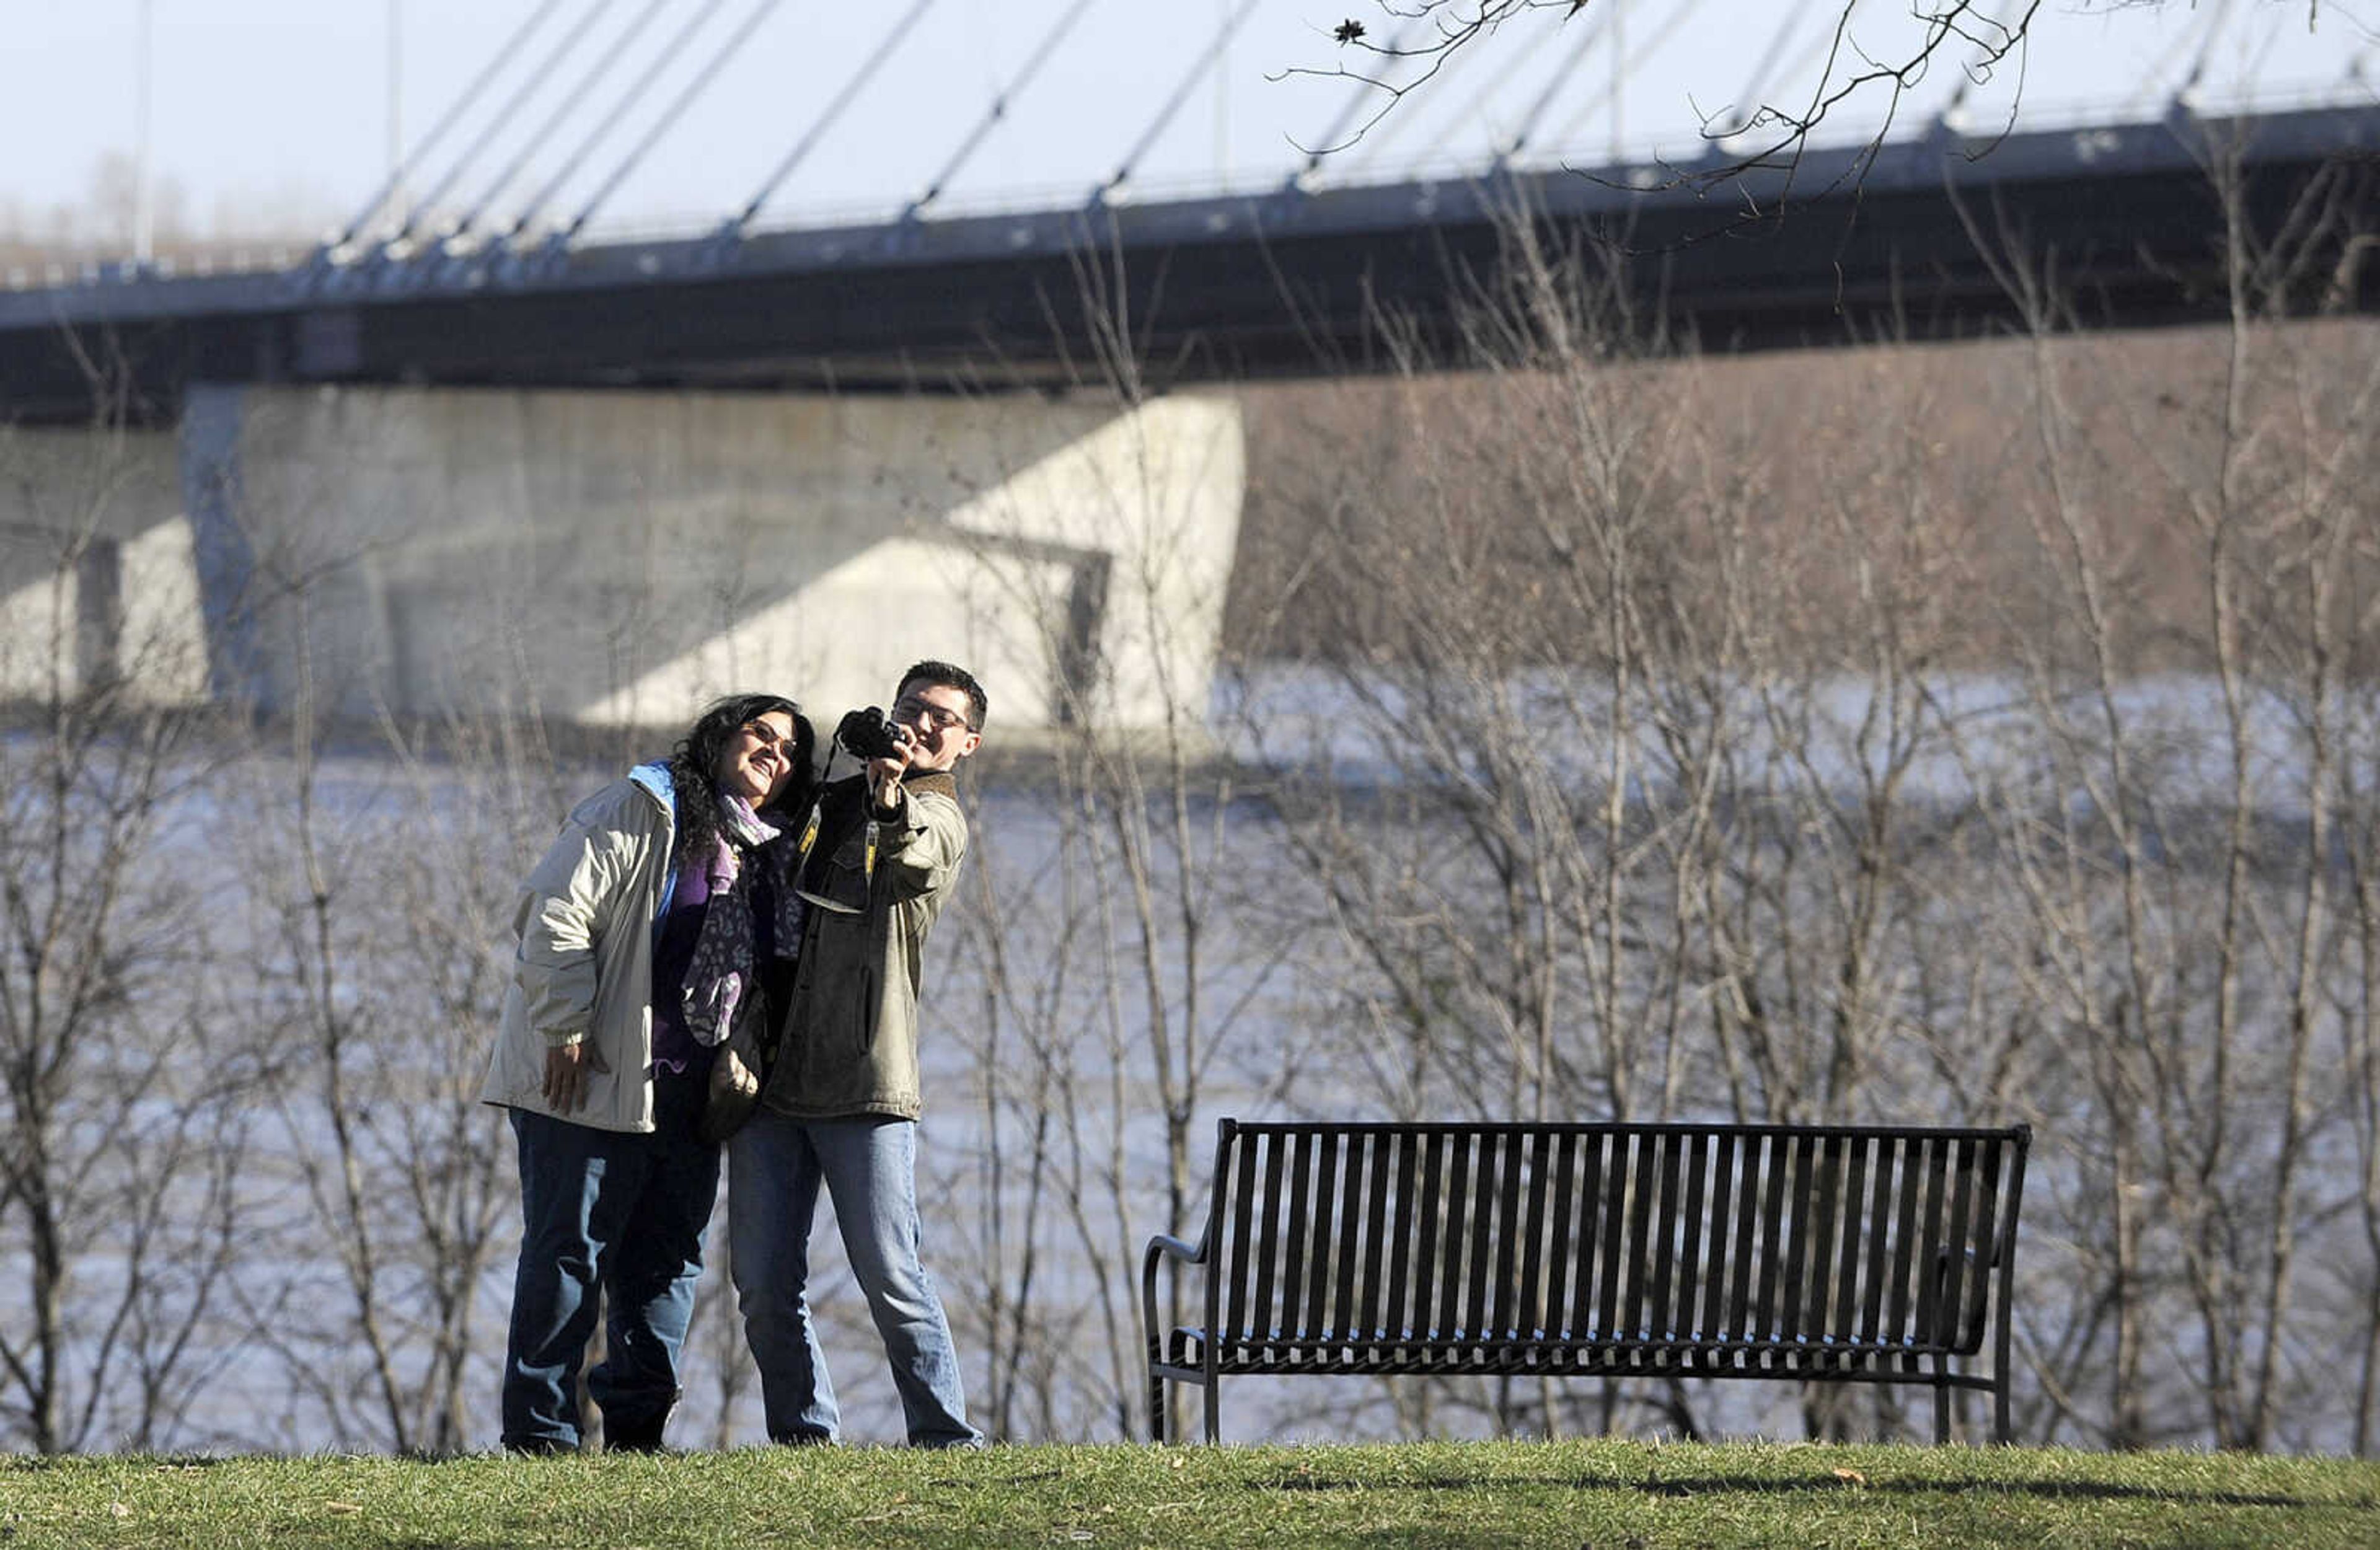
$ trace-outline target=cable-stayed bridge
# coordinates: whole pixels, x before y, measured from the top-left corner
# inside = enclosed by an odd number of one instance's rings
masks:
[[[986,668],[1011,727],[1060,721],[1093,688],[1126,725],[1202,708],[1245,477],[1236,380],[1363,371],[1386,364],[1384,324],[1405,342],[1445,340],[1500,282],[1518,225],[1603,274],[1636,317],[1718,350],[1984,335],[2011,319],[2019,271],[2055,276],[2062,326],[2155,327],[2227,311],[2226,232],[2292,256],[2299,310],[2374,310],[2380,297],[2370,255],[2380,105],[2349,91],[2334,104],[2203,114],[2186,94],[2119,116],[2026,128],[1938,100],[1825,144],[1748,112],[1706,122],[1674,153],[1540,153],[1597,47],[1624,67],[1655,41],[1577,29],[1496,115],[1442,73],[1380,118],[1378,90],[1326,79],[1344,99],[1305,152],[1272,175],[1184,195],[1155,187],[1144,169],[1258,0],[1220,0],[1219,27],[1113,130],[1077,127],[1106,171],[1060,195],[985,206],[957,193],[1036,95],[1069,88],[1055,64],[1100,0],[1045,0],[987,107],[950,131],[909,192],[857,217],[786,216],[783,189],[836,151],[843,117],[902,84],[888,64],[938,2],[913,0],[816,103],[750,191],[670,235],[622,233],[603,216],[776,12],[774,0],[541,0],[371,200],[314,251],[269,269],[197,274],[141,255],[0,288],[0,611],[16,636],[75,638],[100,672],[149,626],[190,642],[191,673],[149,675],[152,690],[287,698],[292,632],[314,631],[306,680],[348,709],[432,712],[491,692],[490,662],[510,663],[540,709],[590,721],[677,721],[697,696],[738,684],[788,682],[824,704],[865,702],[904,661],[937,654]],[[1449,109],[1459,118],[1421,158],[1366,160],[1399,135]],[[1002,392],[1110,381],[1122,354],[1154,396]],[[103,501],[62,495],[99,463],[86,445],[95,412],[109,421]],[[44,550],[57,511],[100,514]],[[1498,119],[1486,141],[1458,143],[1463,115]],[[1657,39],[1711,0],[1680,0]],[[1781,25],[1758,65],[1783,69]],[[0,695],[30,670],[0,660]]]
[[[2341,180],[2340,199],[2370,204],[2380,109],[2319,110],[2241,120],[2108,126],[2003,137],[1986,148],[1938,134],[1856,151],[1810,151],[1791,172],[1735,168],[1711,188],[1672,169],[1623,166],[1271,193],[631,242],[442,248],[243,275],[135,277],[0,296],[0,409],[43,418],[88,413],[93,364],[121,362],[151,412],[170,416],[188,381],[469,385],[905,389],[1040,384],[1098,373],[1111,324],[1160,382],[1359,370],[1378,362],[1384,318],[1441,334],[1492,285],[1516,216],[1526,214],[1586,239],[1588,256],[1606,255],[1636,307],[1718,350],[1978,335],[2016,313],[2003,267],[2055,255],[2077,323],[2139,327],[2223,316],[2222,204],[2206,166],[2240,136],[2240,194],[2252,226],[2276,230],[2322,177]],[[2380,297],[2380,264],[2341,267],[2343,247],[2312,272],[2305,305],[2369,310]],[[1795,186],[1823,192],[1790,204]]]
[[[1048,7],[988,106],[954,126],[910,195],[871,217],[789,221],[771,213],[864,104],[903,91],[897,52],[931,23],[939,0],[912,0],[826,93],[749,195],[693,230],[654,238],[605,234],[603,213],[779,14],[778,1],[539,0],[382,188],[317,251],[273,271],[195,275],[133,260],[0,290],[0,413],[23,420],[87,415],[95,370],[113,373],[139,412],[170,420],[188,381],[864,389],[1040,384],[1079,377],[1121,342],[1160,382],[1360,370],[1376,358],[1383,317],[1427,339],[1492,285],[1516,216],[1536,218],[1606,265],[1635,311],[1719,350],[1979,334],[2011,316],[2007,269],[2052,256],[2075,323],[2142,327],[2221,313],[2224,212],[2210,168],[2228,164],[2251,230],[2275,231],[2327,178],[2333,202],[2369,203],[2380,106],[2347,90],[2339,105],[2197,117],[2180,97],[2132,119],[2027,129],[1962,110],[1963,91],[1843,145],[1806,144],[1748,111],[1710,122],[1679,154],[1549,163],[1528,154],[1565,106],[1609,98],[1579,72],[1598,47],[1630,64],[1691,32],[1698,0],[1670,8],[1633,46],[1582,24],[1465,161],[1380,168],[1376,143],[1431,111],[1478,107],[1450,76],[1393,104],[1361,82],[1333,83],[1343,101],[1304,154],[1269,183],[1176,198],[1148,191],[1141,171],[1258,4],[1237,0],[1136,115],[1099,130],[1117,144],[1107,173],[1070,196],[953,214],[950,200],[1037,96],[1063,87],[1050,71],[1097,11],[1094,0]],[[2331,262],[2311,282],[2304,306],[2370,308],[2372,266]],[[1781,25],[1730,101],[1755,103],[1792,62]],[[2208,28],[2179,79],[2197,79],[2222,35]],[[1617,30],[1616,5],[1586,18]]]

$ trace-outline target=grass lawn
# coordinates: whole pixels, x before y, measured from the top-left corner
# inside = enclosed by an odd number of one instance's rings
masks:
[[[36,1546],[1527,1546],[1560,1550],[1658,1550],[1699,1546],[2285,1546],[2289,1550],[2380,1546],[2380,1463],[2261,1456],[1597,1442],[1241,1448],[1039,1446],[961,1454],[814,1449],[531,1460],[483,1456],[437,1462],[370,1458],[165,1459],[151,1457],[0,1460],[0,1550]]]

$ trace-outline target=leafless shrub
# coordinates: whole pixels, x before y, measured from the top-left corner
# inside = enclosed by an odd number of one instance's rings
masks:
[[[173,548],[175,523],[155,442],[106,419],[71,435],[0,429],[0,603],[7,617],[0,675],[10,703],[0,750],[0,1091],[7,1107],[0,1154],[0,1273],[15,1284],[0,1320],[0,1437],[43,1453],[119,1445],[163,1447],[210,1436],[206,1389],[243,1337],[220,1317],[227,1283],[257,1228],[238,1182],[255,1141],[246,1113],[257,1092],[264,1052],[212,1015],[202,891],[181,858],[209,808],[200,779],[212,765],[224,719],[204,702],[194,615],[156,604],[143,570]]]

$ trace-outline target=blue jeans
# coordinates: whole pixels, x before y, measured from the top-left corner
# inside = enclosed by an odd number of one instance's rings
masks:
[[[690,1105],[699,1105],[701,1084],[663,1077],[656,1095],[656,1132],[617,1133],[518,1109],[508,1111],[517,1139],[524,1216],[502,1397],[503,1443],[510,1448],[546,1451],[575,1447],[581,1440],[573,1389],[598,1314],[598,1286],[609,1300],[605,1360],[589,1374],[589,1394],[603,1412],[607,1435],[657,1435],[680,1394],[679,1360],[702,1266],[702,1239],[719,1188],[720,1148],[693,1138]]]
[[[848,1260],[883,1342],[904,1410],[908,1441],[921,1447],[976,1446],[983,1439],[966,1420],[959,1365],[942,1306],[920,1258],[915,1175],[917,1127],[913,1121],[876,1117],[799,1121],[763,1108],[729,1141],[731,1265],[749,1346],[761,1376],[766,1423],[771,1441],[833,1441],[841,1419],[807,1294],[808,1240],[821,1181],[831,1193]]]

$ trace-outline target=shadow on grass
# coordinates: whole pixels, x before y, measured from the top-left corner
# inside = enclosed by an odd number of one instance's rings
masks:
[[[86,1453],[49,1454],[0,1454],[0,1469],[14,1472],[39,1472],[48,1471],[79,1471],[115,1467],[125,1461],[125,1456]],[[207,1454],[137,1456],[136,1461],[142,1467],[164,1472],[193,1471],[215,1468],[226,1461],[224,1458]]]
[[[2177,1491],[2107,1483],[1958,1479],[1870,1482],[1806,1479],[1763,1482],[1722,1477],[1679,1477],[1631,1482],[1556,1477],[1440,1477],[1405,1481],[1293,1476],[1258,1483],[1256,1488],[1299,1492],[1410,1490],[1416,1491],[1460,1491],[1526,1485],[1580,1490],[1631,1491],[1648,1496],[1691,1497],[1732,1494],[1760,1496],[1838,1494],[1917,1496],[1978,1495],[2034,1497],[2049,1500],[2136,1500],[2190,1506],[2300,1508],[2334,1508],[2370,1512],[2376,1505],[2369,1498],[2328,1502],[2281,1495],[2215,1491]]]

